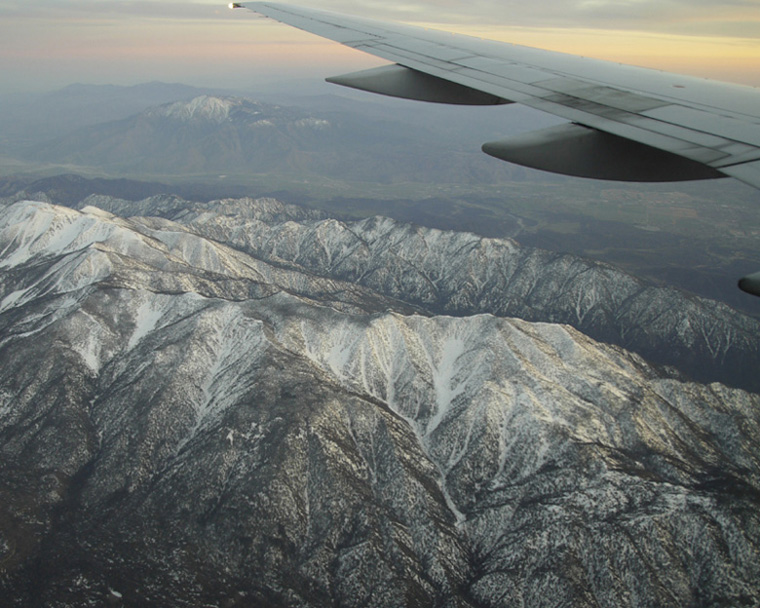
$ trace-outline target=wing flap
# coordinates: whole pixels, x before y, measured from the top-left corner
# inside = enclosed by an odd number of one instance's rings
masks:
[[[743,182],[756,188],[760,189],[760,161],[756,161],[752,162],[744,163],[738,165],[721,168],[721,172],[731,176]]]
[[[726,139],[747,144],[747,149],[760,146],[760,124],[754,124],[728,117],[721,116],[681,105],[673,104],[645,111],[642,115],[667,123],[677,125],[690,130],[704,133],[708,130],[712,133]]]

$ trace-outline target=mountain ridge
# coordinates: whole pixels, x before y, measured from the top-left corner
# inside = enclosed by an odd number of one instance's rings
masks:
[[[568,323],[592,337],[638,352],[654,363],[676,368],[701,381],[721,381],[755,391],[760,390],[754,369],[760,363],[754,343],[760,323],[722,304],[675,289],[655,286],[603,263],[522,246],[513,241],[408,225],[381,216],[358,221],[336,221],[323,212],[280,203],[274,199],[225,199],[208,203],[189,203],[180,197],[159,195],[140,201],[129,201],[96,194],[73,206],[95,205],[122,216],[157,215],[179,223],[188,231],[222,242],[273,265],[362,286],[395,302],[404,301],[409,309],[459,316],[483,313],[523,318],[527,320]]]
[[[299,212],[297,207],[281,207],[265,215],[240,216],[240,204],[224,201],[197,205],[191,212],[178,200],[173,211],[165,206],[163,212],[196,232],[277,264],[294,264],[308,272],[356,283],[434,314],[468,315],[482,313],[519,317],[527,320],[568,323],[596,339],[616,344],[640,353],[655,363],[676,367],[704,381],[720,380],[757,391],[760,387],[754,371],[760,364],[754,338],[760,331],[760,323],[722,304],[674,289],[654,286],[601,262],[520,246],[514,241],[408,225],[380,217],[350,222]],[[130,214],[135,204],[95,197],[91,204],[111,208],[121,214]],[[162,208],[160,196],[139,207]],[[229,215],[224,212],[225,204],[231,205]]]
[[[368,117],[348,112],[324,111],[318,112],[231,96],[203,95],[187,101],[176,101],[149,108],[128,118],[86,126],[60,137],[29,148],[23,155],[30,160],[95,167],[106,171],[145,176],[254,173],[305,175],[387,183],[460,178],[466,182],[486,177],[490,180],[506,176],[505,169],[467,147],[447,139],[428,127],[405,123],[384,117]]]

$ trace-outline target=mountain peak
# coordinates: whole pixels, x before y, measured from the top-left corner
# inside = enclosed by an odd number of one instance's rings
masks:
[[[223,122],[229,118],[231,109],[241,104],[241,100],[233,98],[202,95],[187,101],[181,101],[167,104],[148,110],[149,116],[158,116],[177,119],[182,121],[203,120],[218,123]]]

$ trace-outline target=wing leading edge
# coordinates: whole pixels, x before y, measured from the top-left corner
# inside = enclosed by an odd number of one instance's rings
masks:
[[[411,26],[355,17],[279,3],[247,2],[234,5],[382,58],[396,64],[327,79],[335,83],[386,95],[444,103],[485,104],[518,103],[565,118],[571,123],[484,144],[484,152],[504,160],[554,172],[593,178],[632,181],[674,181],[731,176],[760,190],[760,89],[672,74],[571,55]],[[739,282],[743,290],[760,295],[760,272]]]

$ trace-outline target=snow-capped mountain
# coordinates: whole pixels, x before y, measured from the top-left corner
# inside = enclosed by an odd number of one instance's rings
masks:
[[[152,108],[146,111],[145,115],[151,117],[164,117],[183,121],[204,120],[219,123],[229,119],[231,109],[243,106],[242,100],[237,100],[204,95],[196,97],[189,101],[180,101]]]
[[[718,384],[704,385],[669,378],[635,354],[594,341],[567,325],[536,323],[488,314],[431,317],[421,290],[402,301],[358,276],[349,281],[308,269],[307,261],[334,269],[350,257],[364,258],[365,277],[383,273],[365,261],[381,254],[381,240],[403,260],[410,259],[385,220],[344,225],[271,201],[228,201],[172,212],[180,201],[161,199],[177,218],[122,218],[92,206],[76,210],[26,200],[6,207],[0,219],[0,590],[9,606],[77,605],[254,606],[614,606],[757,605],[760,576],[760,396]],[[424,243],[432,260],[445,251],[461,265],[478,248],[457,236],[395,225],[411,243]],[[377,284],[403,287],[416,270],[409,263]]]
[[[485,313],[534,321],[567,323],[595,339],[625,347],[657,363],[676,368],[703,382],[721,381],[760,393],[760,352],[757,347],[760,322],[717,302],[694,296],[680,290],[653,286],[609,265],[569,255],[522,246],[511,240],[485,238],[469,233],[436,230],[378,217],[356,222],[342,222],[313,211],[268,200],[223,201],[192,206],[177,197],[152,197],[136,203],[97,195],[83,201],[124,216],[156,214],[179,221],[193,231],[278,265],[294,265],[303,272],[364,286],[432,314],[468,315]]]
[[[151,108],[142,113],[145,118],[160,118],[187,123],[201,124],[206,123],[220,124],[226,121],[233,121],[254,128],[276,127],[285,125],[291,128],[328,129],[333,126],[329,120],[299,115],[298,111],[274,105],[261,103],[243,98],[202,95],[187,101],[180,101]]]

